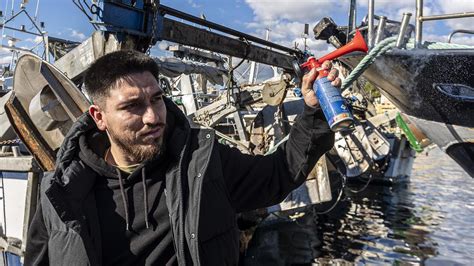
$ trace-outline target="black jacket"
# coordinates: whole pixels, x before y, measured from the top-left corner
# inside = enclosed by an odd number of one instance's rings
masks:
[[[269,156],[252,156],[243,154],[236,149],[217,143],[213,129],[191,128],[182,112],[172,103],[166,99],[169,123],[173,129],[169,131],[166,145],[169,152],[176,157],[176,162],[169,167],[166,174],[167,204],[177,257],[180,265],[236,265],[238,261],[239,239],[236,223],[236,213],[269,206],[280,202],[294,189],[303,183],[307,175],[321,155],[333,147],[334,135],[330,130],[320,108],[313,109],[306,106],[304,113],[300,115],[292,128],[288,141]],[[81,151],[80,139],[85,135],[98,130],[88,114],[84,114],[72,127],[58,153],[55,173],[47,173],[41,183],[40,203],[29,230],[25,258],[25,265],[49,264],[54,265],[101,265],[101,246],[100,231],[93,189],[96,177],[104,173],[99,173],[88,165],[87,160],[103,160],[98,156],[94,158],[80,158]],[[144,167],[152,165],[153,161],[144,162]]]

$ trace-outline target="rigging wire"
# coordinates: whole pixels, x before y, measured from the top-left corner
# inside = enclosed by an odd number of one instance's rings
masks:
[[[365,185],[360,189],[357,190],[350,187],[346,185],[347,189],[352,193],[357,194],[362,192],[366,189],[367,189],[368,186],[371,182],[373,178],[373,175],[375,174],[370,173],[369,175],[369,179],[367,180]]]
[[[3,44],[3,38],[5,30],[5,27],[2,27],[2,30],[0,38],[0,44]],[[5,4],[5,16],[7,15],[8,9],[8,4],[9,0],[7,0]],[[3,25],[3,20],[2,23]]]
[[[334,204],[326,210],[322,212],[315,212],[315,214],[326,214],[333,210],[340,201],[344,190],[347,189],[352,193],[357,194],[363,192],[368,186],[371,182],[373,178],[373,174],[370,174],[368,180],[364,186],[360,189],[359,190],[355,190],[351,188],[347,185],[347,179],[346,175],[341,172],[338,167],[335,167],[335,168],[341,177],[342,181],[342,184],[340,189],[339,194]],[[331,163],[335,165],[328,156],[327,157]]]
[[[314,211],[314,214],[323,215],[321,214],[326,214],[332,211],[337,205],[340,201],[344,191],[344,189],[346,186],[347,179],[346,176],[341,173],[337,167],[336,168],[340,175],[341,176],[342,184],[338,194],[338,196],[335,201],[334,204],[327,209],[321,212]]]
[[[84,7],[80,1],[81,0],[72,0],[72,1],[81,12],[88,18],[90,22],[93,21],[93,18],[88,14],[86,9]],[[91,24],[94,28],[96,30],[98,29],[97,25],[96,25],[92,23]],[[90,12],[91,8],[91,7],[86,4],[85,0],[84,1],[84,2],[89,9]]]
[[[244,56],[238,64],[234,67],[232,67],[231,57],[228,64],[229,64],[230,68],[228,72],[228,78],[226,86],[227,92],[227,104],[230,104],[231,92],[231,88],[232,90],[235,86],[234,74],[233,74],[236,69],[242,65],[245,60],[247,60],[248,54],[249,56],[250,51],[249,46],[250,48],[250,42],[245,38],[243,38],[243,40],[246,44],[245,49],[245,54]],[[238,87],[239,91],[240,93],[240,87]]]

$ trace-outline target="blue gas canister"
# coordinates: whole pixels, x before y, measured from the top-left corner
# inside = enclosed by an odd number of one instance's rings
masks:
[[[302,77],[304,72],[315,68],[319,70],[318,78],[315,82],[313,88],[320,103],[321,107],[331,129],[336,132],[348,128],[353,123],[354,119],[339,90],[333,86],[331,84],[327,77],[329,73],[328,70],[322,69],[320,68],[326,60],[333,60],[341,56],[357,51],[367,53],[368,48],[362,35],[357,29],[353,39],[345,45],[318,59],[314,57],[309,57],[306,62],[300,65],[298,61],[293,62],[293,66],[297,77]]]
[[[332,86],[331,81],[325,76],[317,79],[314,83],[313,88],[318,99],[323,112],[332,131],[336,132],[347,129],[353,123],[354,119],[351,112],[347,106],[345,101],[340,92],[336,87]]]

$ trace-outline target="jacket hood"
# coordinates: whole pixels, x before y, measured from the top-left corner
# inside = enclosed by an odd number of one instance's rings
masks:
[[[103,156],[110,145],[109,140],[105,132],[99,130],[96,125],[92,117],[86,112],[74,123],[65,138],[57,154],[56,159],[55,181],[65,187],[70,181],[65,173],[72,162],[78,158],[97,173],[103,176],[117,178],[117,173],[114,167],[105,162]],[[167,125],[165,131],[165,138],[164,142],[168,155],[178,158],[185,142],[186,136],[190,128],[189,122],[181,110],[168,98],[164,97],[165,104],[167,109]],[[143,163],[143,165],[148,165],[153,159]]]

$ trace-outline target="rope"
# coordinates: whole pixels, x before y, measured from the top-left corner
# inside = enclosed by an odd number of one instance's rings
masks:
[[[22,141],[20,139],[16,138],[17,139],[12,139],[1,141],[0,142],[0,146],[5,145],[18,144]]]
[[[281,140],[267,151],[265,154],[266,155],[268,155],[276,151],[278,147],[284,143],[288,140],[290,134],[287,135]]]
[[[423,47],[429,49],[433,50],[448,49],[474,49],[474,46],[457,44],[450,43],[436,42],[429,42],[425,41],[423,44]],[[408,50],[409,49],[414,49],[414,39],[410,39],[406,46]]]
[[[341,88],[343,90],[349,87],[375,60],[379,56],[385,53],[395,47],[397,37],[390,37],[377,44],[358,64],[342,83]],[[318,215],[327,213],[333,210],[339,202],[346,186],[353,193],[359,193],[365,190],[371,182],[373,178],[373,174],[370,174],[368,181],[360,190],[354,190],[348,187],[346,183],[346,176],[336,168],[336,169],[343,178],[342,186],[338,196],[334,204],[326,210],[322,212],[316,212]],[[474,48],[473,46],[454,44],[447,43],[425,42],[424,47],[428,49],[470,49]],[[276,151],[278,147],[287,141],[289,137],[289,134],[272,147],[269,150],[265,155],[268,155]],[[414,43],[413,39],[410,39],[406,46],[408,50],[414,48]]]
[[[383,54],[394,47],[396,43],[397,37],[390,37],[377,44],[359,63],[353,70],[346,78],[343,82],[341,86],[341,90],[344,90],[350,86],[375,60],[379,56]]]
[[[366,55],[346,78],[343,82],[341,86],[341,90],[347,89],[375,60],[379,56],[385,53],[390,50],[395,46],[397,37],[391,37],[384,40],[378,44]],[[446,49],[474,49],[474,46],[455,44],[450,43],[432,42],[424,42],[423,47],[427,49],[433,50]],[[409,49],[414,49],[414,39],[410,39],[406,46],[408,50]]]

